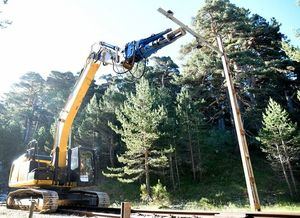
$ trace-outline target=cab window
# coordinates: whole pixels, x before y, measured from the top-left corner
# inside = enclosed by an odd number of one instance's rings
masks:
[[[93,164],[93,153],[90,151],[86,151],[82,150],[80,153],[80,181],[83,182],[92,182],[94,177]]]

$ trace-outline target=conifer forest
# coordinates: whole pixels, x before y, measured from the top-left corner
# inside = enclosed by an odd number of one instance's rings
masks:
[[[168,56],[150,56],[146,65],[140,64],[130,73],[123,74],[109,73],[94,79],[72,126],[71,146],[83,146],[97,149],[99,179],[98,184],[99,190],[107,192],[115,205],[125,200],[143,204],[158,204],[165,207],[176,204],[180,208],[209,208],[229,206],[243,207],[249,205],[246,186],[241,159],[221,58],[205,46],[199,48],[195,39],[181,46],[180,55],[184,63],[182,67]],[[276,205],[288,206],[293,205],[299,209],[300,193],[300,48],[293,45],[280,30],[281,25],[275,18],[267,19],[244,8],[239,7],[227,0],[206,0],[204,4],[193,17],[191,27],[213,45],[217,46],[216,35],[221,35],[228,58],[244,126],[260,201],[263,206]],[[52,71],[46,78],[38,72],[24,72],[20,79],[0,99],[0,134],[1,192],[7,193],[7,179],[12,161],[25,151],[29,142],[36,139],[39,153],[50,155],[52,149],[56,120],[81,72]]]

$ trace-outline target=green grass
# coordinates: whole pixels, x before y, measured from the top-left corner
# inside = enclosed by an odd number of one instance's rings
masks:
[[[262,211],[269,211],[280,212],[278,211],[285,212],[292,211],[296,212],[300,212],[300,203],[284,203],[286,204],[280,203],[282,204],[275,204],[268,206],[262,206]]]
[[[210,161],[205,163],[205,168],[214,170],[206,170],[201,178],[194,182],[189,174],[181,177],[181,185],[174,191],[170,188],[166,182],[168,180],[162,180],[162,184],[167,185],[170,195],[170,203],[169,208],[175,209],[194,210],[250,211],[246,186],[241,161],[238,154],[234,153],[224,152],[224,154],[212,155]],[[257,155],[252,158],[252,162],[262,209],[264,211],[295,211],[300,212],[300,200],[291,199],[288,195],[287,189],[285,184],[271,168],[265,159]],[[109,195],[113,206],[119,206],[122,201],[131,201],[134,208],[158,208],[160,205],[147,204],[140,203],[139,190],[140,185],[138,183],[128,184],[123,184],[113,179],[105,178],[100,186],[102,191],[106,191]],[[155,185],[155,180],[151,183]]]

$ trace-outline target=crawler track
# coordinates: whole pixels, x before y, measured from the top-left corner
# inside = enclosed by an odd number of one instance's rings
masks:
[[[33,211],[45,213],[55,213],[58,208],[67,208],[71,209],[75,208],[77,211],[79,207],[80,208],[93,207],[94,209],[100,207],[108,207],[109,203],[109,198],[107,194],[102,192],[93,191],[73,190],[66,192],[59,192],[51,190],[43,189],[34,189],[30,188],[26,189],[20,189],[13,191],[9,193],[6,201],[6,205],[8,209],[13,209],[28,210],[34,202]]]
[[[26,210],[30,209],[31,201],[35,201],[34,211],[46,212],[50,213],[56,211],[58,206],[58,196],[57,192],[48,190],[40,189],[19,189],[17,190],[9,193],[8,197],[7,198],[7,208],[12,209],[19,209]]]

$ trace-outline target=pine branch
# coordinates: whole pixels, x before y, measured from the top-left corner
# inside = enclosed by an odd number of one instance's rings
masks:
[[[131,183],[139,179],[142,175],[141,173],[140,175],[138,175],[132,178],[118,178],[118,182],[119,181],[123,183]]]

